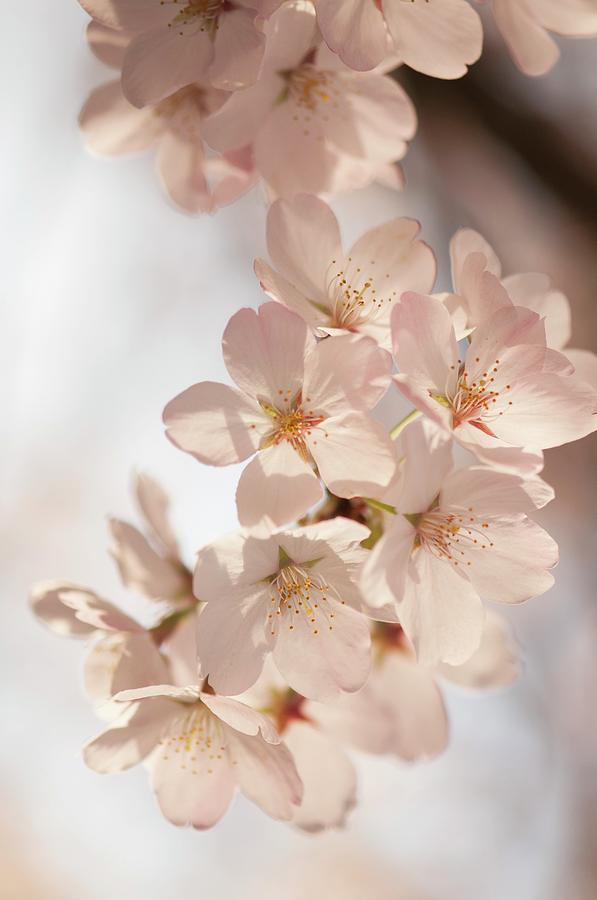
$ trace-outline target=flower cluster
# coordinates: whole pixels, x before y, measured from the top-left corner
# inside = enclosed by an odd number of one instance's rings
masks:
[[[467,0],[176,0],[78,0],[93,19],[87,32],[91,49],[106,64],[120,70],[122,77],[94,90],[81,111],[80,124],[90,150],[108,155],[139,151],[158,143],[157,163],[161,179],[174,203],[189,212],[210,212],[230,202],[261,180],[270,197],[290,197],[299,192],[320,193],[352,190],[378,180],[397,189],[403,184],[399,164],[416,132],[417,120],[413,105],[397,81],[396,72],[401,63],[427,75],[444,79],[459,79],[482,53],[482,19]],[[493,0],[494,17],[519,67],[530,75],[543,74],[556,62],[559,51],[551,35],[597,36],[597,7],[589,0]]]
[[[163,414],[168,439],[203,465],[225,466],[248,461],[239,479],[236,499],[241,529],[200,548],[192,570],[181,561],[162,490],[148,477],[137,478],[136,493],[147,531],[112,520],[113,555],[124,585],[149,601],[149,624],[143,625],[85,587],[66,582],[37,585],[30,598],[36,615],[58,633],[92,641],[85,668],[85,688],[108,726],[83,749],[86,763],[98,773],[115,772],[143,761],[162,812],[173,824],[207,828],[223,816],[237,787],[271,816],[310,831],[341,826],[356,800],[356,778],[349,751],[394,755],[409,762],[441,753],[449,736],[442,682],[482,688],[509,684],[518,672],[517,650],[506,624],[487,603],[516,604],[546,592],[559,556],[555,541],[534,520],[535,513],[553,499],[553,490],[542,480],[543,450],[581,438],[597,429],[597,358],[581,351],[563,351],[569,338],[569,302],[539,273],[503,277],[497,255],[479,234],[459,231],[451,243],[453,292],[434,295],[436,260],[413,219],[395,219],[362,235],[346,253],[332,209],[314,195],[273,202],[266,223],[271,264],[257,259],[254,271],[268,299],[256,310],[242,309],[230,318],[221,345],[232,385],[206,381],[189,387],[168,403]],[[203,31],[221,27],[213,3],[180,8],[177,21],[201,44]],[[414,410],[390,430],[382,423],[378,404],[398,391],[412,404]],[[245,75],[218,54],[218,37],[203,68],[214,79]],[[137,54],[161,42],[160,17],[154,30],[136,38]],[[226,14],[254,27],[244,5],[226,4]]]

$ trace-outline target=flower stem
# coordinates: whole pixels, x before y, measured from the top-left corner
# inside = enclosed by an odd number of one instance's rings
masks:
[[[414,409],[395,425],[390,431],[390,436],[392,440],[395,440],[406,426],[418,418],[422,415],[421,411],[417,409]]]
[[[387,512],[396,515],[396,511],[395,507],[391,505],[375,499],[363,497],[362,500],[370,507],[378,510]]]

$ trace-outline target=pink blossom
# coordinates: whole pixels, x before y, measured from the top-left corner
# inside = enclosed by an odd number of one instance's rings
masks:
[[[483,38],[481,20],[466,0],[409,0],[373,0],[317,0],[316,5],[319,26],[326,42],[348,66],[358,70],[372,69],[384,60],[390,52],[394,53],[406,64],[418,71],[436,77],[450,79],[458,78],[466,73],[468,66],[480,58]]]
[[[266,717],[235,700],[198,688],[159,685],[152,687],[121,692],[115,699],[127,704],[122,715],[85,747],[83,753],[86,764],[98,773],[111,773],[127,769],[145,760],[149,770],[151,786],[164,816],[175,825],[206,829],[217,823],[225,813],[237,788],[275,819],[287,820],[291,818],[294,806],[301,801],[302,786],[291,755]]]
[[[597,6],[593,0],[503,0],[493,0],[493,13],[498,27],[516,64],[525,74],[533,76],[541,75],[549,71],[559,58],[560,51],[550,32],[563,36],[576,37],[589,37],[597,35]]]
[[[316,720],[308,714],[307,707],[311,704],[304,697],[288,687],[269,658],[257,683],[239,698],[268,715],[291,753],[303,785],[303,794],[301,804],[293,810],[292,824],[306,832],[318,832],[327,829],[344,827],[349,814],[356,804],[357,779],[355,769],[349,757],[339,742],[320,727]]]
[[[392,332],[395,358],[400,370],[394,380],[406,397],[441,427],[449,431],[465,446],[480,454],[497,447],[529,447],[541,449],[560,445],[587,435],[597,428],[597,395],[591,387],[572,375],[574,369],[565,356],[546,347],[545,329],[540,315],[522,307],[500,306],[475,329],[463,359],[460,358],[450,311],[437,299],[406,292],[392,314]]]
[[[299,518],[322,497],[320,477],[333,493],[342,497],[369,496],[388,484],[396,468],[393,448],[385,429],[367,414],[385,392],[390,380],[390,355],[378,348],[373,339],[354,336],[330,337],[318,342],[300,317],[276,302],[262,305],[258,312],[243,308],[231,318],[224,333],[223,350],[226,366],[237,387],[211,382],[197,383],[172,400],[163,412],[168,437],[178,447],[210,465],[223,466],[253,458],[241,475],[237,492],[237,504],[240,523],[248,527],[267,523],[279,526]]]
[[[191,0],[187,2],[172,0],[80,0],[81,5],[97,22],[111,28],[126,30],[134,35],[123,60],[122,83],[124,95],[134,106],[141,107],[157,103],[187,85],[207,81],[215,87],[230,91],[257,81],[266,41],[257,21],[261,0]]]
[[[453,469],[450,439],[429,422],[411,423],[401,437],[404,460],[395,516],[368,557],[361,577],[361,589],[368,607],[381,608],[389,603],[422,662],[458,665],[469,659],[478,647],[483,633],[484,613],[481,599],[514,604],[544,593],[554,582],[549,570],[557,564],[557,544],[526,515],[549,502],[554,493],[539,479],[525,479],[482,466]]]
[[[250,688],[259,678],[267,655],[272,654],[276,667],[292,688],[304,696],[325,700],[343,691],[351,692],[361,687],[368,675],[370,638],[367,620],[360,610],[362,603],[357,584],[358,574],[366,552],[359,545],[369,534],[369,530],[360,524],[338,517],[333,520],[261,537],[240,532],[225,536],[199,551],[193,587],[205,605],[199,617],[198,646],[201,673],[218,692],[234,695]]]
[[[93,90],[80,113],[80,124],[88,149],[101,155],[111,156],[142,151],[157,144],[157,167],[160,179],[172,200],[183,209],[191,213],[210,212],[235,200],[255,183],[257,177],[253,167],[250,149],[244,148],[218,157],[207,153],[202,140],[202,124],[205,117],[225,101],[226,93],[207,86],[190,84],[154,105],[139,109],[131,105],[124,96],[119,81],[112,81]],[[92,23],[88,31],[90,46],[100,58],[116,66],[126,46],[126,34]],[[111,37],[115,35],[122,39],[117,45]]]
[[[35,585],[30,596],[31,608],[38,619],[59,635],[89,639],[90,645],[84,668],[84,681],[87,694],[95,704],[103,705],[118,691],[162,682],[166,679],[197,670],[196,651],[194,644],[194,625],[196,601],[192,593],[192,575],[181,561],[177,543],[168,521],[168,499],[159,485],[148,476],[141,474],[135,480],[136,498],[145,522],[147,535],[123,521],[111,520],[110,525],[114,542],[112,552],[124,585],[154,602],[152,614],[155,621],[151,628],[147,628],[90,589],[70,582],[46,582]],[[192,647],[188,642],[192,634]]]
[[[314,12],[309,4],[284,4],[266,24],[267,44],[262,71],[258,83],[235,94],[205,122],[204,131],[207,142],[216,150],[224,152],[251,144],[257,169],[270,189],[277,195],[290,196],[302,191],[313,192],[353,190],[371,182],[392,163],[403,157],[416,129],[416,115],[409,99],[397,82],[380,73],[357,73],[340,66],[326,48],[320,48]]]
[[[435,279],[436,265],[432,250],[416,237],[420,226],[413,219],[399,218],[366,232],[347,253],[343,252],[337,219],[328,205],[316,197],[304,194],[290,201],[278,200],[269,209],[267,220],[267,243],[275,270],[261,260],[255,261],[255,271],[265,292],[301,315],[306,322],[321,332],[335,334],[350,332],[368,335],[387,349],[391,349],[390,316],[393,302],[407,289],[425,293],[431,290]]]
[[[553,286],[549,276],[541,273],[522,273],[503,277],[501,264],[494,250],[481,235],[471,229],[461,229],[453,236],[450,247],[454,293],[443,298],[453,317],[457,338],[472,332],[481,321],[503,306],[516,306],[531,309],[544,319],[546,344],[553,349],[564,351],[579,378],[597,389],[597,356],[589,351],[574,349],[567,346],[571,336],[571,311],[569,301],[565,295]]]

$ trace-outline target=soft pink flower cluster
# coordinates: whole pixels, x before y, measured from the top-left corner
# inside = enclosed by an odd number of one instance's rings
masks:
[[[84,683],[108,725],[84,750],[85,763],[98,772],[116,772],[143,761],[164,816],[176,824],[207,828],[222,818],[237,787],[270,815],[310,831],[341,826],[355,802],[356,780],[348,750],[391,755],[410,761],[436,755],[447,745],[448,727],[441,686],[444,680],[475,687],[505,686],[516,676],[519,662],[507,626],[487,603],[515,604],[548,591],[558,557],[557,544],[533,519],[554,496],[540,476],[544,449],[578,439],[597,429],[597,359],[587,352],[562,350],[569,340],[569,302],[539,273],[504,277],[493,249],[475,231],[459,231],[451,241],[453,292],[433,295],[436,261],[412,219],[397,219],[366,232],[346,253],[333,211],[315,195],[299,194],[292,201],[278,200],[269,209],[267,231],[271,265],[258,259],[254,269],[269,299],[258,310],[242,309],[229,320],[221,346],[232,384],[204,382],[190,386],[166,405],[164,419],[169,440],[204,464],[220,467],[245,462],[236,493],[240,529],[200,549],[192,572],[182,561],[167,518],[167,500],[159,487],[145,476],[135,486],[147,533],[112,520],[113,553],[124,585],[151,601],[152,621],[146,628],[85,587],[63,582],[37,586],[31,595],[34,612],[56,632],[91,639]],[[388,432],[375,409],[388,392],[398,390],[415,409]]]
[[[121,78],[94,90],[81,111],[80,123],[90,150],[109,155],[140,151],[158,143],[158,171],[172,201],[189,212],[209,212],[231,202],[261,179],[271,197],[290,197],[299,192],[321,193],[353,190],[377,179],[397,189],[403,184],[399,163],[416,131],[417,117],[411,102],[391,72],[402,64],[427,75],[445,79],[460,78],[482,54],[482,19],[467,0],[176,0],[78,0],[93,19],[88,30],[89,45],[102,62],[121,70]],[[580,37],[597,35],[597,6],[593,0],[493,0],[494,17],[520,68],[531,75],[544,74],[556,61],[559,51],[549,32]]]

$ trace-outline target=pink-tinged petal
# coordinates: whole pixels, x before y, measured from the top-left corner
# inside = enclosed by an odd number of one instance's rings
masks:
[[[253,187],[258,182],[258,174],[253,165],[252,148],[246,147],[231,151],[219,157],[206,160],[205,168],[208,178],[214,181],[212,189],[212,204],[215,209],[225,206],[233,202]]]
[[[350,550],[350,556],[355,548],[370,536],[370,531],[367,526],[342,516],[336,516],[335,518],[314,523],[293,530],[291,535],[292,558],[297,562],[304,562],[316,557],[320,552],[311,543],[315,541],[325,544],[328,554],[330,550],[341,556],[344,563]],[[285,540],[290,535],[284,535]]]
[[[209,708],[217,718],[236,731],[244,735],[251,736],[258,736],[269,744],[280,744],[280,738],[270,719],[244,703],[230,697],[201,693],[200,698],[203,704]]]
[[[572,349],[566,348],[566,356],[574,367],[576,377],[597,391],[597,355],[591,351],[579,349]]]
[[[337,151],[324,136],[323,121],[318,117],[312,120],[313,127],[306,129],[300,114],[302,110],[294,99],[290,98],[273,107],[253,140],[256,165],[262,176],[276,196],[289,198],[304,191],[314,194],[339,190],[342,183]],[[282,81],[280,91],[285,87]]]
[[[512,301],[499,278],[487,270],[486,256],[479,252],[469,254],[463,265],[460,279],[461,285],[462,302],[467,314],[467,329],[474,328],[484,323],[499,310],[504,307],[512,307]]]
[[[163,123],[153,110],[140,110],[131,105],[124,96],[119,82],[115,81],[99,87],[92,91],[79,116],[79,124],[88,149],[101,155],[117,155],[142,151],[152,145],[163,132]]]
[[[284,85],[283,81],[277,77],[271,78],[264,77],[255,85],[233,94],[220,109],[205,119],[202,125],[202,132],[205,140],[213,149],[222,152],[235,150],[252,142],[274,105]]]
[[[576,37],[597,35],[597,8],[593,0],[567,0],[566,4],[562,4],[559,0],[539,0],[534,11],[537,19],[544,27],[561,35]]]
[[[414,514],[427,511],[439,494],[446,477],[453,467],[452,448],[452,441],[449,435],[429,421],[422,419],[409,424],[400,436],[399,457],[404,458],[401,468],[402,475],[397,493],[395,506],[401,513]]]
[[[452,281],[455,293],[462,295],[467,293],[467,280],[464,266],[469,255],[481,253],[485,259],[485,269],[500,279],[501,273],[501,263],[490,244],[477,232],[471,229],[460,229],[455,233],[450,242],[450,253],[452,276]]]
[[[441,675],[452,683],[471,688],[483,689],[509,686],[520,675],[521,665],[518,649],[508,624],[502,617],[493,612],[489,612],[486,618],[484,630],[480,646],[470,659],[460,666],[441,665],[438,670]]]
[[[32,611],[37,618],[58,635],[73,637],[85,637],[91,634],[96,630],[95,626],[79,619],[76,615],[76,611],[62,602],[61,595],[68,591],[87,592],[86,588],[67,582],[52,582],[37,583],[32,589],[29,596],[29,601]]]
[[[271,636],[266,628],[266,619],[270,603],[268,584],[258,583],[252,587],[240,588],[217,601],[209,602],[199,614],[197,646],[200,663],[200,677],[209,677],[209,684],[219,693],[236,696],[251,687],[257,680],[262,670],[264,658],[271,646]]]
[[[109,774],[125,770],[139,763],[151,753],[167,731],[173,720],[178,714],[178,706],[170,700],[163,698],[148,702],[136,703],[126,707],[118,718],[103,732],[83,747],[83,760],[88,767],[101,774]]]
[[[419,223],[413,219],[399,218],[367,231],[350,249],[344,266],[346,279],[350,285],[359,285],[366,281],[376,290],[376,302],[382,304],[379,313],[388,324],[393,301],[400,298],[404,292],[409,291],[426,294],[432,290],[436,275],[436,263],[434,253],[428,245],[417,238],[420,228]]]
[[[163,599],[176,598],[186,591],[188,582],[186,575],[179,564],[156,553],[142,533],[132,525],[116,519],[111,519],[109,524],[114,543],[110,552],[118,567],[121,578],[125,586],[151,599]]]
[[[415,528],[399,514],[389,524],[385,533],[375,545],[364,564],[360,583],[361,591],[366,605],[374,611],[387,605],[394,605],[401,600],[404,592],[408,569],[416,534]]]
[[[213,211],[214,206],[204,168],[205,159],[201,140],[188,140],[173,131],[167,131],[160,142],[157,163],[160,178],[168,194],[175,204],[190,213],[204,213]]]
[[[476,455],[479,461],[501,471],[527,478],[534,476],[542,471],[544,467],[544,453],[540,450],[522,447],[512,447],[496,440],[495,446],[487,447],[481,447],[476,441],[470,442],[464,441],[459,433],[458,438],[460,443]]]
[[[135,476],[133,489],[139,509],[153,537],[164,550],[177,559],[179,553],[178,544],[169,522],[169,512],[170,502],[168,496],[158,482],[146,473],[139,472]]]
[[[358,690],[365,683],[370,667],[370,635],[367,619],[360,613],[328,596],[325,616],[317,617],[314,625],[306,614],[284,619],[281,623],[273,653],[276,666],[292,688],[305,697],[325,701],[336,696],[342,691],[350,692]],[[333,612],[333,621],[328,615]]]
[[[428,381],[422,382],[403,374],[399,374],[392,377],[394,382],[407,401],[425,415],[439,428],[451,431],[452,427],[452,414],[450,410],[435,398],[436,390]]]
[[[86,693],[94,703],[104,703],[118,692],[153,684],[162,684],[168,681],[169,673],[166,661],[159,651],[150,634],[146,633],[135,634],[116,632],[102,638],[93,646],[85,660],[83,677]]]
[[[112,28],[129,28],[136,31],[143,31],[161,24],[169,22],[175,15],[170,5],[165,3],[157,3],[152,0],[79,0],[80,4],[86,12],[101,23]]]
[[[453,471],[443,482],[440,495],[440,508],[445,509],[457,509],[470,511],[476,516],[505,516],[509,517],[519,514],[527,514],[546,505],[554,498],[555,494],[552,488],[539,478],[525,479],[483,467],[467,467]]]
[[[254,270],[260,284],[261,289],[272,299],[281,303],[298,314],[313,328],[326,325],[329,319],[329,315],[325,302],[314,304],[292,284],[262,260],[256,259],[254,263]]]
[[[556,349],[561,349],[569,342],[571,335],[571,313],[569,301],[565,295],[552,287],[551,282],[548,276],[540,273],[525,273],[511,276],[505,279],[503,283],[514,305],[529,308],[545,318],[545,329],[547,345]]]
[[[331,92],[337,106],[325,110],[327,118],[321,118],[321,134],[343,152],[353,157],[366,159],[370,163],[385,163],[401,159],[406,153],[406,142],[414,137],[417,127],[416,111],[409,97],[397,82],[386,76],[373,74],[359,75],[342,71],[336,75],[331,87]],[[313,115],[313,120],[308,127],[316,128],[317,117]]]
[[[304,787],[301,804],[294,812],[292,819],[294,825],[308,832],[317,832],[329,828],[340,828],[344,826],[348,815],[356,803],[356,772],[349,758],[339,745],[308,722],[297,720],[291,722],[284,733],[284,741],[292,755]]]
[[[394,355],[401,374],[409,377],[436,390],[440,394],[444,394],[456,378],[458,362],[458,350],[450,315],[441,302],[435,299],[407,291],[392,311],[391,322]]]
[[[558,60],[560,53],[556,43],[538,22],[527,0],[493,0],[493,13],[498,27],[517,66],[527,75],[540,76],[549,71]]]
[[[466,354],[466,371],[469,377],[469,382],[475,381],[486,373],[493,375],[493,369],[503,358],[505,351],[521,344],[528,345],[536,344],[540,347],[545,347],[545,329],[540,316],[532,310],[523,307],[503,306],[487,319],[475,330]],[[536,370],[536,356],[529,355],[528,371]],[[499,377],[504,378],[504,370],[502,365],[499,369]],[[520,358],[515,355],[512,357],[513,363]]]
[[[437,558],[425,549],[421,549],[411,562],[403,598],[396,608],[402,625],[416,651],[419,662],[423,664],[435,664],[441,661],[457,665],[466,662],[479,646],[483,629],[484,611],[477,591],[470,582],[449,563]]]
[[[216,741],[222,739],[222,745],[218,747],[216,753],[196,752],[200,749],[191,743],[190,724],[182,721],[178,729],[173,727],[169,741],[165,741],[155,750],[148,763],[151,785],[162,813],[168,821],[178,826],[191,826],[200,830],[210,828],[220,820],[227,810],[234,794],[236,785],[235,773],[230,756],[231,750],[226,734],[221,738],[217,734]],[[174,741],[183,750],[175,751]],[[176,741],[179,736],[182,740]]]
[[[301,317],[275,302],[269,302],[261,305],[258,311],[246,308],[239,310],[230,320],[225,330],[222,342],[224,360],[231,377],[242,391],[250,396],[265,400],[281,409],[294,400],[301,389],[303,382],[305,353],[316,343]]]
[[[352,410],[369,411],[382,399],[390,384],[392,363],[390,354],[384,350],[371,338],[347,334],[328,337],[318,342],[308,355],[305,364],[303,394],[304,402],[310,410],[324,412],[328,415],[336,415]]]
[[[384,754],[390,752],[392,741],[392,723],[388,708],[376,689],[376,678],[377,666],[374,662],[371,673],[365,685],[357,692],[340,696],[325,704],[309,701],[304,704],[303,711],[307,718],[325,732],[334,738],[341,744],[365,753],[376,754]]]
[[[405,183],[405,179],[402,167],[398,163],[394,163],[383,164],[376,168],[375,181],[387,188],[394,190],[403,190]]]
[[[291,70],[298,66],[309,52],[317,46],[319,39],[315,11],[311,3],[300,2],[296,3],[283,3],[279,9],[271,17],[265,26],[265,31],[267,40],[266,51],[266,57],[264,61],[264,71],[269,72],[285,70]]]
[[[187,686],[198,682],[199,663],[197,648],[197,610],[195,609],[184,616],[171,633],[160,646],[167,656],[169,669],[169,679],[175,686]]]
[[[236,495],[239,522],[246,527],[265,525],[280,527],[301,517],[321,499],[323,491],[319,479],[311,467],[288,442],[283,441],[259,452],[243,471],[239,480]]]
[[[184,35],[173,25],[171,29],[160,27],[137,36],[131,43],[127,51],[122,71],[122,87],[125,97],[137,108],[157,103],[187,85],[204,80],[213,56],[213,44],[208,34],[199,31],[191,37]]]
[[[274,819],[287,821],[292,818],[296,805],[300,803],[303,792],[303,786],[290,751],[284,744],[270,744],[257,737],[244,736],[236,732],[231,732],[226,736],[230,743],[230,750],[235,763],[235,777],[242,792]]]
[[[382,0],[382,9],[397,53],[405,64],[418,71],[431,76],[448,79],[458,78],[466,74],[467,67],[478,59],[481,53],[483,37],[481,20],[466,0],[435,0],[431,3],[408,3]]]
[[[124,690],[115,695],[114,700],[121,703],[125,703],[166,698],[188,706],[192,706],[196,705],[199,695],[199,688],[191,686],[184,686],[180,687],[172,684],[158,684],[137,688]]]
[[[240,462],[253,454],[258,449],[261,438],[270,428],[269,422],[259,406],[235,389],[215,382],[202,382],[189,388],[170,401],[164,410],[163,415],[167,436],[176,447],[189,453],[201,462],[212,465],[222,466]]]
[[[372,687],[378,697],[378,703],[382,703],[392,724],[390,741],[386,751],[393,753],[403,760],[412,761],[436,756],[444,750],[448,741],[448,719],[442,696],[431,671],[418,663],[405,652],[388,651],[371,675]]]
[[[274,542],[252,536],[248,536],[242,532],[235,532],[224,536],[198,551],[193,586],[195,594],[201,601],[224,603],[231,593],[231,589],[243,585],[254,585],[273,575],[278,570],[278,549]]]
[[[126,631],[135,632],[143,630],[137,622],[123,613],[119,609],[109,602],[104,600],[92,591],[84,588],[80,589],[69,586],[64,590],[59,590],[58,595],[60,600],[64,606],[72,610],[78,620],[87,624],[95,630]]]
[[[527,445],[546,449],[573,441],[592,433],[597,429],[597,394],[593,388],[573,376],[563,376],[547,373],[512,384],[512,389],[508,393],[509,401],[512,405],[507,407],[507,412],[494,423],[494,431],[498,438],[514,445]]]
[[[265,47],[265,35],[255,27],[255,10],[232,8],[221,13],[215,38],[214,59],[209,72],[210,80],[216,87],[229,91],[233,91],[250,84],[254,83],[257,79]]]
[[[338,54],[344,63],[352,69],[362,71],[371,70],[381,63],[391,48],[388,34],[383,16],[377,5],[369,0],[349,0],[340,4],[335,0],[317,0],[317,19],[323,37],[330,49]]]
[[[130,42],[132,35],[124,31],[108,27],[95,20],[90,22],[86,30],[86,39],[91,50],[100,61],[111,67],[120,69],[124,59],[125,52]]]
[[[318,467],[320,476],[331,491],[339,497],[372,496],[379,495],[380,490],[388,486],[396,470],[396,460],[392,443],[385,428],[380,423],[363,413],[349,412],[328,419],[307,434],[306,441]]]
[[[558,563],[558,547],[554,540],[540,526],[525,517],[512,521],[489,520],[489,526],[484,533],[485,543],[463,545],[464,552],[463,562],[470,562],[471,566],[466,566],[466,573],[475,588],[484,599],[508,603],[519,603],[546,592],[555,582],[549,570]]]
[[[268,251],[275,267],[289,282],[309,300],[324,304],[328,304],[328,288],[334,264],[338,265],[342,255],[340,231],[337,219],[329,206],[317,197],[306,194],[300,194],[290,201],[278,200],[271,205],[267,217],[267,239]]]

